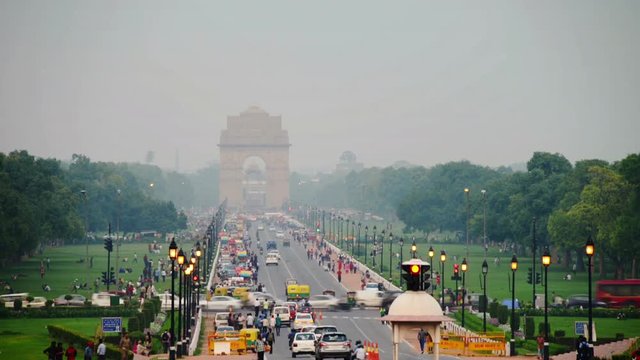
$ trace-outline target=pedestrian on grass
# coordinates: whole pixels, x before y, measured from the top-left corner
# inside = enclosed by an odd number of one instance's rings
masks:
[[[50,346],[43,350],[44,351],[42,352],[48,356],[48,360],[55,360],[56,350],[56,342],[54,341],[52,341],[50,345]]]
[[[99,340],[99,344],[96,352],[98,356],[98,360],[106,360],[106,346],[101,337]]]
[[[92,342],[88,342],[85,347],[84,350],[84,360],[92,360],[93,356],[93,344]]]
[[[75,360],[77,355],[77,351],[74,347],[72,343],[70,343],[65,352],[65,357],[66,355],[67,360]]]

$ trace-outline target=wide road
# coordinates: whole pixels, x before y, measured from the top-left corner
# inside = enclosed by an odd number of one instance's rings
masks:
[[[278,247],[281,257],[279,265],[265,266],[264,257],[260,257],[259,281],[265,286],[268,292],[281,299],[285,299],[285,281],[289,278],[295,278],[300,283],[310,285],[312,295],[321,294],[323,290],[330,289],[335,291],[337,297],[345,297],[347,291],[330,272],[324,271],[316,261],[308,260],[304,247],[291,239],[291,247],[282,247],[282,240],[277,240]],[[379,312],[375,309],[356,309],[349,311],[333,311],[323,310],[323,320],[318,320],[318,324],[334,325],[341,331],[345,333],[354,345],[356,340],[377,342],[380,346],[380,359],[392,359],[391,329],[388,325],[384,325],[378,320]],[[283,328],[280,337],[276,339],[273,354],[269,355],[268,359],[291,359],[287,336],[289,332],[288,328]],[[405,344],[401,344],[400,351],[400,359],[423,359],[431,356],[417,354],[412,348]],[[275,232],[269,230],[268,224],[263,224],[264,230],[259,232],[262,246],[266,249],[266,240],[276,240]],[[255,239],[255,233],[258,227],[258,223],[253,223],[250,229],[252,237],[252,250],[257,252],[257,245]],[[301,358],[314,358],[310,355],[300,355]],[[442,356],[443,359],[455,359],[455,357]]]

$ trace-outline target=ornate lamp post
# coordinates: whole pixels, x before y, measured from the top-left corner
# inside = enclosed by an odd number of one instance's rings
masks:
[[[432,246],[431,245],[428,251],[428,255],[430,259],[430,278],[432,282],[433,280],[433,264],[434,250]],[[431,295],[433,296],[433,286],[430,287],[431,291]]]
[[[184,304],[185,304],[183,333],[183,341],[185,341],[184,346],[188,346],[190,339],[190,334],[189,317],[191,306],[191,300],[189,294],[191,290],[191,284],[192,282],[191,275],[193,271],[193,265],[189,262],[187,266],[185,266],[184,273]]]
[[[486,333],[486,315],[488,304],[486,292],[486,280],[488,272],[488,265],[485,258],[482,264],[483,286],[483,298],[484,296],[483,305],[483,332]]]
[[[441,305],[443,310],[445,307],[445,302],[444,304],[445,298],[445,285],[444,287],[445,281],[444,271],[445,273],[446,252],[442,250],[440,255],[441,269]]]
[[[196,307],[196,303],[193,297],[197,288],[198,284],[197,263],[197,258],[194,251],[192,251],[190,261],[192,269],[194,276],[192,279],[192,288],[189,294],[191,300],[190,315],[189,313],[190,319],[189,325],[190,331],[193,324],[193,317],[195,313]]]
[[[465,324],[465,294],[466,290],[465,285],[465,276],[466,272],[468,269],[468,265],[465,257],[463,260],[461,264],[462,278],[462,325],[464,328]]]
[[[198,283],[196,287],[196,307],[199,307],[200,289],[200,285],[202,282],[202,280],[200,276],[200,268],[202,252],[201,246],[200,242],[197,242],[196,245],[195,251],[195,255],[197,259],[196,268],[196,274],[198,278]]]
[[[169,256],[171,260],[172,267],[171,268],[171,310],[170,333],[170,347],[169,356],[170,360],[174,360],[176,355],[175,352],[175,338],[174,315],[175,306],[174,303],[174,297],[175,291],[174,287],[175,273],[175,261],[177,257],[177,245],[173,237],[169,246]]]
[[[548,332],[549,328],[548,321],[548,268],[551,263],[551,258],[549,248],[546,246],[542,256],[542,264],[545,270],[544,275],[545,288],[544,297],[545,301],[544,312],[544,322],[545,326],[544,331],[544,360],[549,360],[549,336]]]
[[[512,279],[512,300],[511,323],[511,328],[510,351],[510,356],[516,356],[515,345],[515,331],[516,333],[515,324],[515,275],[518,268],[518,261],[516,255],[514,254],[511,261]]]
[[[359,221],[357,225],[358,226],[357,241],[357,256],[360,257],[361,255],[361,249],[360,245],[361,241],[361,225],[362,225]],[[366,264],[366,261],[365,262]]]
[[[417,252],[417,246],[415,240],[415,236],[412,240],[411,250],[412,254],[412,258],[417,258],[416,254]]]
[[[352,222],[352,230],[350,244],[351,242],[351,251],[352,257],[355,253],[355,251],[356,247],[355,244],[356,240],[355,233],[355,226],[356,224],[354,220]]]
[[[592,238],[590,234],[585,245],[585,253],[588,258],[588,329],[588,340],[590,351],[592,351],[593,344],[592,337],[593,333],[592,328],[593,324],[592,315],[592,259],[595,252],[595,245]]]
[[[380,273],[382,277],[383,275],[382,276],[383,271],[383,256],[384,240],[386,235],[386,231],[384,228],[381,233],[380,244]]]
[[[487,190],[483,189],[481,190],[483,205],[483,239],[484,255],[485,260],[487,256],[488,245],[487,247],[486,230],[486,191]]]
[[[179,289],[178,314],[178,318],[177,345],[177,357],[180,358],[182,357],[182,333],[181,329],[182,325],[181,323],[182,315],[182,281],[183,275],[182,275],[186,257],[181,247],[178,252],[177,259],[179,270],[178,276],[179,278]]]

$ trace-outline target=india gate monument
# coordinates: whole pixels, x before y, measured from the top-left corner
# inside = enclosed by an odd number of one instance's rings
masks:
[[[289,199],[289,141],[288,132],[282,128],[282,121],[280,116],[272,116],[257,106],[251,106],[245,111],[236,116],[227,116],[227,128],[222,130],[219,143],[220,155],[219,195],[221,200],[227,199],[227,205],[232,208],[250,210],[261,210],[280,209]]]

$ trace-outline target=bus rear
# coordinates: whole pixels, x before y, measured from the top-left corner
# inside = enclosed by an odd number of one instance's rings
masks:
[[[609,307],[619,308],[626,307],[640,307],[640,279],[628,279],[624,280],[601,280],[596,283],[596,300],[607,303]]]

